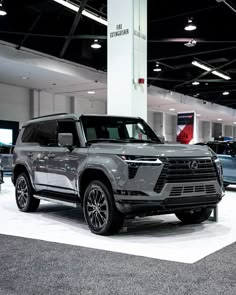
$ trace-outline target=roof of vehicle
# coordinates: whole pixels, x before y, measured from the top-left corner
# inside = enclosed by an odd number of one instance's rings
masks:
[[[23,125],[23,127],[29,124],[39,122],[51,120],[58,119],[71,119],[78,120],[83,116],[101,117],[105,117],[130,118],[139,119],[138,117],[128,116],[107,115],[105,114],[83,114],[77,113],[79,114],[73,113],[58,113],[60,114],[55,114],[38,117],[32,119],[27,122]]]

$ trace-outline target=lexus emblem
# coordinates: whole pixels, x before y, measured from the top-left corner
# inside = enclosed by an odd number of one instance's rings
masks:
[[[198,162],[196,161],[190,161],[188,166],[190,166],[188,167],[192,170],[196,170],[198,167]]]

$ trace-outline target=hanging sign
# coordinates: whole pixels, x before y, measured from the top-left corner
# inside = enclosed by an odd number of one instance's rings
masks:
[[[177,120],[177,142],[184,144],[192,144],[194,143],[194,139],[195,125],[194,127],[195,121],[195,112],[190,112],[186,113],[178,113]]]

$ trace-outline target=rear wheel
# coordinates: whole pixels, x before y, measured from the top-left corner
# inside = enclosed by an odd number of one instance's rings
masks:
[[[40,200],[34,198],[33,195],[33,189],[31,185],[30,181],[28,177],[24,172],[17,177],[15,188],[15,191],[16,203],[20,211],[27,212],[32,212],[36,211],[40,203]]]
[[[212,208],[197,208],[199,209],[184,211],[175,213],[176,217],[181,221],[186,224],[196,224],[201,223],[207,220],[210,216],[212,212]]]
[[[123,215],[117,211],[111,190],[108,185],[101,181],[93,180],[88,186],[85,192],[83,203],[83,209],[85,218],[88,225],[91,231],[96,234],[101,235],[110,235],[116,233],[121,227],[123,223],[124,219]]]

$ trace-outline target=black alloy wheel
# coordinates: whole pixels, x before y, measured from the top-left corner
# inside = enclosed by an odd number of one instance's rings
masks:
[[[124,218],[122,214],[117,211],[111,191],[108,186],[104,183],[97,180],[93,180],[88,186],[85,192],[83,204],[83,209],[85,218],[88,225],[91,231],[96,234],[103,235],[110,235],[117,232],[121,227],[123,223]]]
[[[17,178],[15,186],[15,191],[16,203],[20,211],[27,212],[32,212],[36,211],[40,203],[40,200],[34,198],[33,195],[33,189],[29,180],[28,176],[24,173],[21,173]]]
[[[212,208],[199,208],[197,209],[185,211],[177,212],[175,214],[178,219],[185,224],[198,224],[208,220],[212,212]]]

